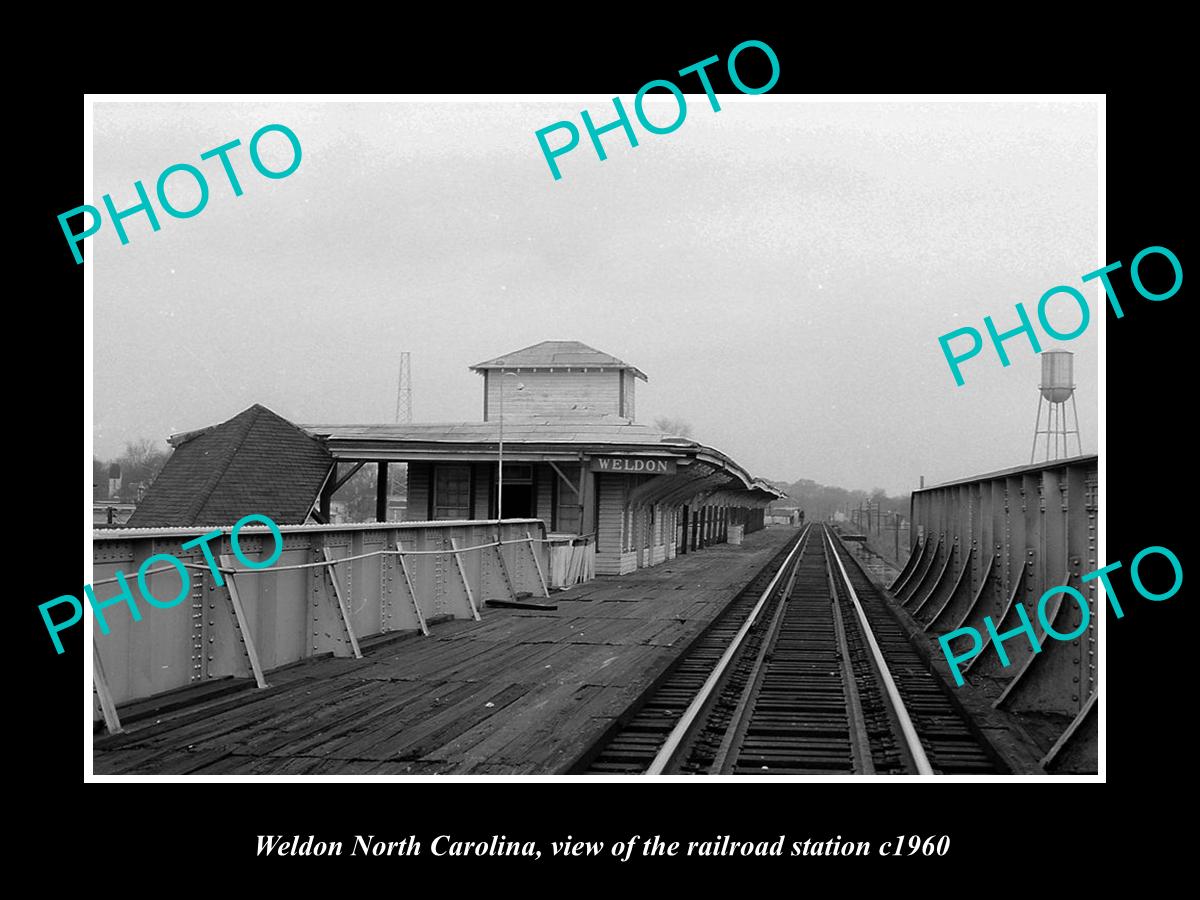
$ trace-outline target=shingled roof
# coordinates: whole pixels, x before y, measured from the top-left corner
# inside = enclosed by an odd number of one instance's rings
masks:
[[[247,514],[264,514],[278,524],[302,524],[307,518],[334,460],[318,439],[257,403],[224,423],[173,437],[175,450],[127,523],[127,527],[231,525]]]
[[[480,372],[491,369],[554,369],[577,368],[626,369],[641,379],[648,382],[647,376],[638,369],[609,354],[604,353],[577,341],[544,341],[539,343],[472,366],[471,370]]]

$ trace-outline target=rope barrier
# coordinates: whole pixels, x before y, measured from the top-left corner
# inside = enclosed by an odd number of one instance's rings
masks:
[[[228,575],[296,570],[328,566],[382,555],[403,556],[438,555],[451,555],[513,544],[554,543],[561,542],[540,538],[523,538],[507,541],[501,540],[473,546],[454,549],[422,550],[406,550],[384,549],[325,561],[258,568],[229,568],[218,566],[208,566],[180,561],[182,567],[203,570],[215,570]],[[143,576],[177,570],[176,566],[166,566],[159,568],[151,569],[139,574]],[[92,586],[117,582],[116,576],[92,581]]]

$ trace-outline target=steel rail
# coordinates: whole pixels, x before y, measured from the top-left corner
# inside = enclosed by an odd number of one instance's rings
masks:
[[[761,645],[722,740],[708,770],[710,774],[729,774],[735,765],[751,721],[767,672],[766,662],[773,652],[778,639],[799,566],[806,551],[802,550],[786,585]]]
[[[825,565],[830,601],[833,606],[833,623],[843,677],[843,691],[847,704],[848,734],[856,774],[875,774],[874,759],[854,670],[846,629],[842,616],[842,606],[836,587],[836,582],[830,558],[833,554],[826,554]]]
[[[808,539],[813,523],[809,523],[799,537],[795,546],[789,554],[700,689],[671,732],[660,750],[644,774],[649,775],[660,775],[672,761],[682,746],[694,723],[710,700],[727,667],[768,600]]]
[[[844,585],[856,611],[867,642],[871,649],[875,663],[899,724],[909,752],[921,775],[931,775],[935,774],[929,762],[903,700],[895,683],[863,609],[827,528],[823,533],[841,574]]]

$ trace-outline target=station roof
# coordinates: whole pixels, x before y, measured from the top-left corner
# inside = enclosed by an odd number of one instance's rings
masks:
[[[266,515],[280,525],[306,522],[335,461],[495,461],[502,431],[499,421],[427,424],[296,425],[257,403],[224,423],[171,436],[174,452],[126,525],[131,528],[230,525],[251,512]],[[612,414],[567,418],[557,416],[509,416],[503,421],[504,458],[514,461],[577,461],[589,456],[624,454],[677,460],[678,474],[654,479],[637,487],[639,502],[686,499],[699,493],[725,495],[761,505],[786,495],[779,489],[755,477],[722,451]]]
[[[545,341],[472,366],[471,370],[479,372],[495,369],[564,369],[589,368],[630,370],[637,378],[648,381],[647,376],[637,368],[613,356],[576,341]]]
[[[307,517],[333,464],[333,458],[315,437],[257,403],[227,421],[214,426],[172,436],[170,442],[175,449],[127,523],[128,527],[231,525],[247,514],[264,514],[279,524],[303,523]]]
[[[724,474],[730,489],[747,490],[777,498],[784,494],[761,479],[757,479],[724,453],[688,438],[673,435],[612,415],[573,419],[556,416],[507,416],[502,426],[506,460],[576,460],[582,455],[629,453],[677,459],[684,465],[697,461],[706,472]],[[501,432],[499,422],[470,422],[464,423],[375,425],[304,425],[305,430],[321,438],[334,457],[343,460],[369,460],[390,459],[398,461],[438,460],[489,461],[496,459]]]
[[[449,423],[334,425],[303,425],[305,430],[334,444],[347,440],[363,439],[394,443],[428,442],[435,443],[453,443],[498,442],[502,429],[505,442],[637,445],[645,445],[690,448],[702,446],[691,439],[672,435],[616,415],[566,417],[556,414],[539,416],[506,416],[502,426],[499,421]]]

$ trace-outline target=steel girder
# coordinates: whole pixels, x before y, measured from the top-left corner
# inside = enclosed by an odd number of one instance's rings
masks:
[[[1061,743],[1067,739],[1076,759],[1078,745],[1088,746],[1095,729],[1094,701],[1098,684],[1097,580],[1083,582],[1081,577],[1103,565],[1098,558],[1098,457],[1086,456],[1008,470],[916,491],[911,501],[914,552],[892,588],[897,599],[934,636],[963,627],[977,628],[986,644],[964,672],[970,682],[985,678],[1001,682],[1004,688],[995,705],[1012,711],[1040,713],[1056,724]],[[1074,640],[1060,641],[1048,635],[1036,616],[1039,601],[1048,588],[1069,584],[1086,598],[1090,615],[1087,629]],[[1020,626],[1017,604],[1024,605],[1042,650],[1036,653],[1024,634],[1003,643],[1011,664],[1004,666],[982,620],[989,616],[1000,634]],[[1045,615],[1055,632],[1069,635],[1083,622],[1079,605],[1059,593],[1046,602]]]

